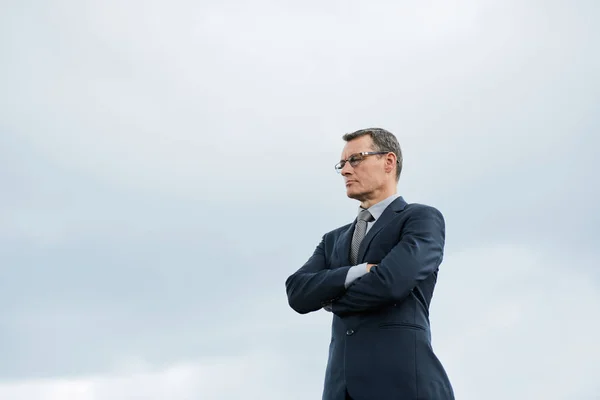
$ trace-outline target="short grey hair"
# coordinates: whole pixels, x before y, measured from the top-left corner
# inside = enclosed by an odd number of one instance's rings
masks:
[[[366,135],[371,136],[373,143],[373,150],[378,151],[393,152],[396,156],[397,160],[396,173],[396,181],[399,181],[400,175],[402,170],[403,160],[401,149],[398,141],[394,134],[382,128],[369,128],[356,131],[355,132],[347,133],[342,138],[347,142]]]

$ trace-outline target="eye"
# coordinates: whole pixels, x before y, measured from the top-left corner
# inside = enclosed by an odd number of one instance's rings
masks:
[[[359,155],[353,155],[347,160],[351,163],[350,164],[354,166],[354,165],[363,160],[363,156]]]

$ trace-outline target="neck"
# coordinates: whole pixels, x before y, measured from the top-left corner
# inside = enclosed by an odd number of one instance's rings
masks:
[[[394,187],[389,188],[372,193],[369,197],[362,200],[361,203],[361,207],[367,209],[372,206],[376,204],[397,193],[397,189],[394,185]]]

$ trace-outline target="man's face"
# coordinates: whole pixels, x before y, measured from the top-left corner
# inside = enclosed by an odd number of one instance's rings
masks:
[[[387,176],[385,170],[385,159],[376,155],[368,155],[354,167],[347,161],[341,171],[340,171],[344,178],[348,197],[361,201],[371,198],[386,185]],[[372,139],[369,135],[364,135],[346,143],[342,153],[341,159],[346,160],[357,153],[374,151]]]

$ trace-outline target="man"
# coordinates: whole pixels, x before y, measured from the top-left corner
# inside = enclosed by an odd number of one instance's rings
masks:
[[[302,314],[324,309],[333,313],[332,334],[322,400],[454,400],[453,389],[444,369],[431,348],[429,308],[443,255],[445,236],[445,224],[442,214],[435,208],[419,204],[407,204],[396,189],[402,168],[402,153],[396,137],[385,129],[371,128],[344,135],[345,144],[341,159],[335,168],[344,177],[347,196],[360,202],[359,215],[353,222],[325,234],[313,254],[303,266],[285,281],[290,307]]]

